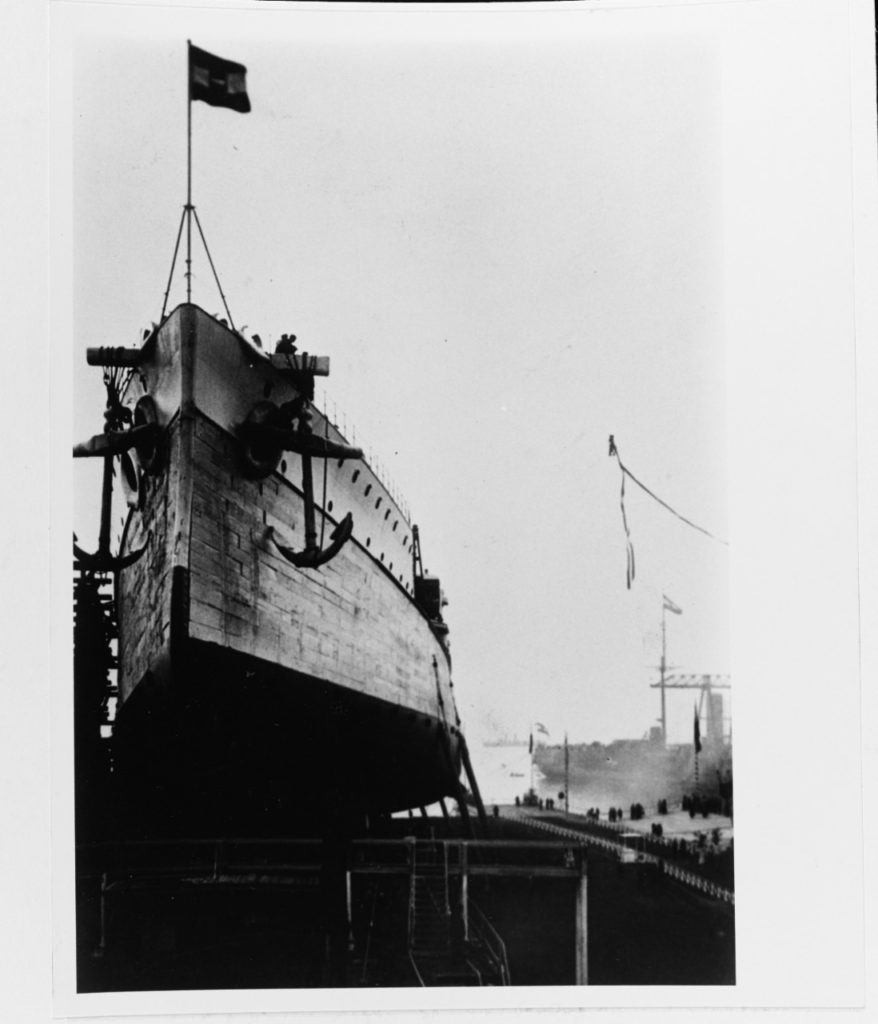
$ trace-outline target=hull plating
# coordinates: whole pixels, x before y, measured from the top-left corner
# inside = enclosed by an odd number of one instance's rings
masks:
[[[162,464],[157,474],[140,474],[122,544],[128,550],[150,539],[147,555],[120,575],[117,597],[120,634],[120,706],[116,731],[118,768],[132,799],[212,823],[240,831],[270,829],[298,813],[323,813],[330,806],[371,813],[421,805],[454,793],[459,772],[457,716],[451,687],[450,660],[443,636],[414,603],[411,525],[390,493],[365,462],[315,461],[319,527],[327,533],[350,511],[354,519],[354,535],[333,560],[317,569],[299,569],[285,560],[270,540],[272,531],[293,547],[303,545],[304,512],[299,455],[287,453],[275,472],[260,480],[248,478],[242,466],[239,426],[252,404],[270,394],[278,403],[296,396],[290,383],[241,340],[193,306],[178,308],[148,345],[128,397],[153,396],[162,426]],[[337,428],[318,419],[314,432],[340,439]]]

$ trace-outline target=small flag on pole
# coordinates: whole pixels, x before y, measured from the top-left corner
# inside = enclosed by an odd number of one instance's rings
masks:
[[[673,613],[678,615],[682,614],[682,609],[677,605],[666,595],[663,594],[663,608]]]
[[[697,704],[694,711],[694,747],[696,755],[702,751],[702,746],[700,736],[700,725]]]
[[[242,113],[250,112],[251,108],[246,89],[246,67],[242,65],[216,56],[190,44],[189,53],[190,99],[204,101],[210,105],[229,108]]]
[[[529,754],[533,754],[534,745],[533,740],[533,733],[530,734],[529,745]]]
[[[535,725],[536,732],[548,736],[549,732],[545,726],[541,722],[536,722]]]

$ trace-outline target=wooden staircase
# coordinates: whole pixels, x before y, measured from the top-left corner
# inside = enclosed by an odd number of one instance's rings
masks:
[[[453,908],[450,895],[444,844],[421,842],[414,845],[410,889],[409,916],[409,957],[421,986],[475,986],[508,984],[502,967],[480,941],[465,938],[460,908]]]

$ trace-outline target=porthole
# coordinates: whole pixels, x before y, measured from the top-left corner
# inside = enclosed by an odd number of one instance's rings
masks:
[[[329,500],[327,507],[328,512],[332,512],[333,508],[333,501]]]
[[[360,474],[360,470],[356,469],[353,474],[352,478],[352,482],[356,483],[357,480]]]
[[[282,460],[281,463],[281,472],[286,475],[287,469],[287,464],[286,460]]]
[[[342,468],[342,467],[344,463],[344,459],[339,459],[337,463],[338,468]]]
[[[392,529],[394,533],[397,529],[398,525],[398,520],[395,520]]]
[[[366,543],[367,548],[370,547],[371,543],[371,538],[367,536]]]
[[[406,546],[408,538],[407,536],[408,535],[404,536],[402,543],[404,547]]]
[[[366,485],[365,492],[365,497],[369,495],[372,489],[372,485],[371,483]]]
[[[376,499],[375,503],[375,507],[377,510],[380,506],[382,501],[382,497],[380,496]]]
[[[389,570],[392,571],[393,569],[393,565],[392,561],[389,565]]]
[[[381,552],[380,557],[381,562],[383,563],[385,558],[385,556],[383,552]]]
[[[385,521],[389,518],[391,510],[388,508],[385,512]]]

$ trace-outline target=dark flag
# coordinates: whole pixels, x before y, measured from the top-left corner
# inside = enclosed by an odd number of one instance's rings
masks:
[[[700,725],[697,707],[696,705],[694,713],[694,748],[696,754],[701,752],[702,748],[700,736]]]
[[[191,100],[200,100],[214,106],[225,107],[244,113],[250,112],[251,108],[246,89],[246,66],[220,58],[190,44],[189,50],[190,96]]]
[[[531,732],[530,736],[529,745],[529,754],[531,754],[532,756],[533,750],[533,735]]]

